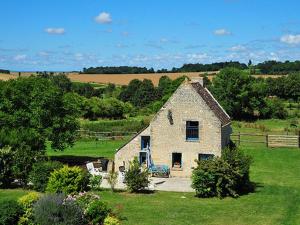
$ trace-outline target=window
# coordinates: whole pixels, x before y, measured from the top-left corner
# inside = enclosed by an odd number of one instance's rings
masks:
[[[187,121],[186,124],[186,140],[199,140],[199,122],[197,121]]]
[[[211,159],[215,156],[212,154],[205,154],[202,153],[198,154],[198,159],[199,161],[202,160],[206,160]]]
[[[172,153],[172,167],[175,168],[182,168],[182,153]]]
[[[147,164],[147,153],[145,152],[140,152],[139,159],[140,165]]]

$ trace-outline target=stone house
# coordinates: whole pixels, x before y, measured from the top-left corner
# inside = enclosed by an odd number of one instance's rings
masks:
[[[222,150],[230,142],[231,126],[230,128],[231,121],[228,115],[208,90],[204,87],[202,78],[195,78],[190,81],[184,81],[154,117],[150,123],[150,125],[136,135],[126,144],[117,150],[115,157],[115,167],[117,171],[121,168],[128,169],[129,163],[134,157],[138,157],[139,161],[150,168],[157,165],[163,166],[169,168],[170,176],[175,177],[190,177],[193,169],[197,165],[195,160],[205,159],[209,157],[220,156]]]

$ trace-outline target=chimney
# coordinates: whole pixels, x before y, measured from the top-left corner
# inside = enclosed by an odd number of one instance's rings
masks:
[[[192,77],[191,79],[191,83],[199,83],[203,86],[204,86],[203,81],[203,77]]]

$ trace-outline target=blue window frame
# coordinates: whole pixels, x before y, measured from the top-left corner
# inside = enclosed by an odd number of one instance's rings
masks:
[[[193,141],[193,140],[195,141],[199,140],[199,122],[197,121],[186,121],[186,140]]]
[[[208,160],[214,158],[214,154],[205,154],[202,153],[198,154],[198,161],[203,160]]]

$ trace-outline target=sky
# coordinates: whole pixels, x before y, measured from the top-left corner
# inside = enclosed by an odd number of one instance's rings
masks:
[[[294,0],[25,0],[0,0],[1,13],[0,26],[0,68],[16,71],[65,71],[80,70],[84,67],[99,66],[143,66],[154,69],[179,67],[186,63],[207,63],[233,60],[247,63],[251,59],[253,63],[269,60],[300,60],[300,0]]]

